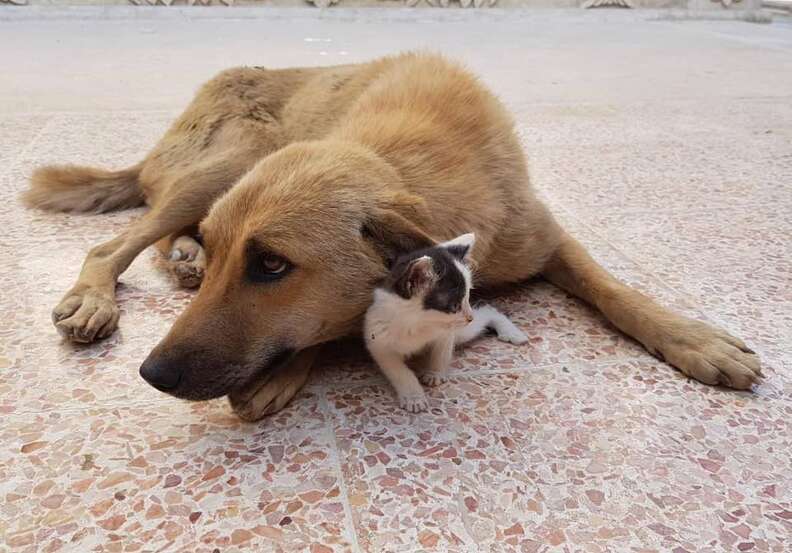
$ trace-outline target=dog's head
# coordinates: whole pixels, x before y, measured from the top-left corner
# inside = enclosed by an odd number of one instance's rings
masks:
[[[201,226],[208,263],[198,295],[141,367],[141,375],[156,388],[181,398],[199,400],[223,396],[273,372],[299,350],[349,334],[358,328],[370,301],[373,288],[387,273],[388,262],[406,251],[433,245],[433,241],[418,225],[426,221],[425,207],[419,198],[398,191],[398,176],[391,166],[371,153],[348,143],[296,143],[262,160],[215,204]]]

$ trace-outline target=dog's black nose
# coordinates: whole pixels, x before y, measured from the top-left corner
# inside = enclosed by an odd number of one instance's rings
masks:
[[[163,392],[169,392],[175,389],[178,385],[180,381],[182,373],[180,368],[173,363],[166,360],[149,357],[142,364],[139,371],[141,377],[154,387]]]

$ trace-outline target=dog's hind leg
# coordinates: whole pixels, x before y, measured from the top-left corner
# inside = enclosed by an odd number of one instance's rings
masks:
[[[172,273],[180,285],[185,288],[197,288],[202,282],[207,261],[203,247],[194,237],[187,235],[181,235],[174,242],[168,258],[169,267]]]
[[[53,322],[60,333],[71,341],[88,343],[108,336],[118,327],[119,311],[115,299],[115,289],[118,278],[139,253],[162,238],[186,228],[199,223],[219,194],[234,182],[246,168],[223,157],[217,160],[208,160],[176,178],[168,188],[166,193],[151,210],[119,236],[90,250],[85,260],[77,282],[53,311]]]
[[[156,246],[160,251],[165,261],[167,269],[181,286],[185,288],[196,288],[201,284],[206,266],[207,259],[196,228],[192,228],[169,235],[157,242]]]
[[[564,235],[557,249],[542,272],[543,276],[558,286],[579,297],[596,307],[619,329],[642,343],[649,352],[673,365],[686,375],[708,384],[719,384],[738,389],[747,389],[761,378],[760,364],[756,355],[739,339],[718,328],[677,314],[659,305],[639,292],[618,281],[590,257],[581,244],[569,235]]]

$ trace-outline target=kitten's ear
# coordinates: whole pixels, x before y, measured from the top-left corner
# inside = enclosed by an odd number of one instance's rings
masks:
[[[475,242],[475,233],[467,233],[448,241],[438,245],[446,249],[455,257],[464,263],[469,263],[471,257],[473,246]]]
[[[406,297],[411,298],[414,294],[427,288],[436,279],[436,275],[434,271],[432,259],[428,256],[422,256],[410,262],[406,269],[402,279],[403,287]]]
[[[402,195],[394,197],[388,202],[371,210],[368,216],[361,226],[361,236],[373,246],[384,262],[387,267],[391,267],[393,263],[399,256],[416,250],[434,246],[436,242],[412,221],[421,220],[423,203],[411,196]]]

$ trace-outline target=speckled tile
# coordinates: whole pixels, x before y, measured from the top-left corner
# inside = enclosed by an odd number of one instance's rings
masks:
[[[243,423],[231,415],[224,401],[194,404],[175,401],[171,403],[5,417],[0,437],[4,446],[0,455],[0,494],[5,546],[36,551],[114,551],[113,542],[123,541],[125,550],[210,550],[287,551],[308,550],[313,543],[328,545],[334,551],[349,551],[349,539],[340,489],[339,475],[317,396],[307,393],[277,415],[255,425]]]
[[[508,315],[512,320],[529,337],[526,345],[517,347],[511,346],[510,350],[520,354],[534,365],[542,365],[569,362],[575,359],[607,359],[639,356],[643,354],[641,347],[609,325],[604,317],[580,300],[569,295],[544,282],[538,281],[519,288],[516,292],[493,299],[492,303]],[[488,350],[481,351],[490,341],[481,344],[477,343],[468,348],[472,352],[489,354]],[[501,351],[507,350],[509,344],[492,344]]]
[[[679,140],[669,140],[650,143],[604,144],[592,149],[581,148],[573,163],[569,163],[569,150],[563,146],[534,148],[530,151],[533,182],[538,188],[559,201],[579,209],[597,212],[603,208],[633,211],[665,211],[696,206],[709,209],[740,208],[746,204],[783,202],[792,192],[792,154],[768,154],[759,145],[753,155],[746,154],[743,143],[736,138],[727,145],[738,151],[732,152],[725,146],[716,149],[724,155],[713,157],[712,148]],[[755,169],[758,163],[763,167],[759,175]]]
[[[153,391],[138,375],[138,368],[150,349],[164,336],[170,325],[187,304],[194,293],[177,289],[168,276],[154,267],[153,253],[145,252],[122,277],[118,297],[121,314],[121,329],[109,339],[87,346],[70,344],[62,340],[51,325],[51,310],[70,286],[85,253],[82,248],[64,245],[59,252],[60,263],[52,263],[51,258],[36,251],[19,248],[6,266],[3,275],[14,278],[15,294],[4,295],[0,300],[0,307],[5,315],[0,322],[0,410],[6,413],[27,412],[100,405],[111,406],[123,402],[167,397]],[[21,332],[20,329],[40,329],[32,332]]]
[[[27,154],[23,160],[44,163],[63,163],[86,164],[107,167],[122,167],[140,161],[161,137],[174,117],[171,111],[151,111],[141,112],[115,111],[110,112],[76,113],[61,113],[53,115],[47,127]]]
[[[592,249],[592,255],[617,275],[637,264],[645,274],[663,283],[674,292],[707,312],[715,312],[735,306],[769,302],[792,302],[792,266],[785,252],[785,238],[792,230],[792,221],[776,203],[766,208],[745,210],[724,210],[708,214],[697,210],[677,212],[653,213],[604,214],[597,216],[582,214],[564,216],[568,219],[574,219],[577,229],[593,228],[615,246],[618,252],[615,256],[589,238],[586,245]],[[645,290],[655,296],[655,290]]]
[[[528,153],[534,184],[553,199],[579,210],[599,211],[603,208],[625,210],[665,211],[695,206],[710,209],[783,202],[792,192],[792,137],[789,130],[792,110],[784,101],[730,100],[705,104],[688,101],[656,103],[649,101],[623,105],[579,104],[544,104],[522,108],[518,130]],[[570,155],[570,144],[574,144],[574,155]]]
[[[627,103],[576,102],[546,103],[522,105],[515,110],[521,139],[532,150],[537,147],[578,145],[578,152],[596,151],[595,145],[630,145],[641,144],[648,147],[651,143],[690,138],[688,147],[702,146],[709,149],[714,153],[718,147],[726,147],[730,154],[745,157],[763,150],[766,154],[781,153],[792,138],[792,110],[785,98],[767,98],[721,99],[707,102],[685,99],[657,102],[649,98]],[[725,156],[719,155],[719,163],[728,162]]]
[[[790,401],[709,388],[699,395],[700,387],[664,365],[649,360],[618,363],[537,369],[533,372],[484,376],[453,381],[431,393],[431,413],[418,416],[397,412],[390,392],[376,385],[329,392],[348,491],[363,551],[540,551],[549,546],[595,551],[652,549],[697,551],[730,548],[751,542],[761,551],[783,551],[792,490],[784,476],[792,466],[786,453],[792,438],[786,419],[792,412]]]
[[[0,151],[0,168],[12,163],[22,156],[34,140],[44,129],[51,116],[46,114],[40,114],[34,115],[30,114],[18,115],[5,114],[0,116],[0,143],[2,147]]]
[[[536,542],[570,547],[574,550],[600,551],[649,549],[663,551],[746,550],[783,551],[787,541],[792,492],[787,474],[792,467],[786,452],[792,443],[792,432],[786,421],[792,412],[790,398],[771,398],[700,386],[649,360],[597,365],[584,364],[564,370],[542,368],[511,381],[508,386],[488,385],[522,456],[533,487],[529,511],[504,513],[519,522],[518,538],[534,548]]]
[[[688,266],[679,265],[674,267],[659,266],[652,268],[654,275],[675,290],[685,294],[709,312],[716,313],[732,310],[740,306],[761,304],[769,302],[777,303],[792,302],[792,263],[758,260],[753,263],[747,262],[724,267],[695,264]]]
[[[4,314],[0,326],[0,409],[5,414],[95,406],[113,406],[123,402],[166,400],[165,396],[155,393],[137,376],[138,368],[147,353],[167,331],[171,323],[191,299],[193,293],[179,289],[155,261],[157,254],[151,249],[143,253],[121,277],[118,296],[122,320],[120,330],[109,339],[89,346],[75,346],[62,341],[51,325],[51,310],[73,283],[89,248],[117,235],[144,212],[140,209],[97,216],[46,213],[23,209],[17,198],[33,168],[43,162],[105,163],[111,166],[122,166],[141,158],[167,124],[172,114],[138,113],[101,115],[53,115],[26,154],[0,172],[0,182],[11,194],[11,201],[0,204],[0,219],[5,233],[0,241],[3,247],[4,261],[0,281],[6,289],[15,292],[0,296],[0,307]],[[110,120],[125,132],[108,132]]]
[[[520,471],[520,458],[511,449],[505,426],[500,424],[494,404],[488,401],[489,393],[488,380],[451,380],[445,385],[430,391],[430,412],[417,415],[410,414],[400,409],[390,389],[382,385],[368,385],[330,391],[327,396],[334,415],[334,426],[359,544],[362,550],[371,552],[436,550],[449,551],[474,551],[482,535],[489,535],[496,530],[489,524],[475,524],[468,514],[481,499],[480,490],[485,489],[494,495],[502,492],[497,501],[513,501],[514,508],[518,506],[516,499],[509,497],[520,484],[512,475]]]
[[[110,239],[119,228],[134,216],[129,212],[112,213],[97,217],[46,213],[21,209],[17,196],[27,185],[27,179],[35,168],[44,164],[82,164],[111,168],[119,168],[129,166],[141,160],[161,136],[173,118],[173,113],[148,112],[142,113],[122,112],[122,113],[68,114],[53,114],[33,143],[5,167],[0,182],[9,195],[9,201],[0,204],[0,217],[9,238],[25,239],[46,249],[54,235],[67,242],[86,242],[90,245]]]
[[[792,216],[784,204],[773,203],[763,208],[732,209],[707,211],[696,207],[690,210],[671,212],[658,211],[637,213],[602,212],[598,214],[578,214],[586,223],[597,229],[613,245],[648,271],[683,271],[688,267],[708,268],[718,272],[726,272],[734,268],[772,266],[784,271],[789,267],[788,238],[792,232]]]

